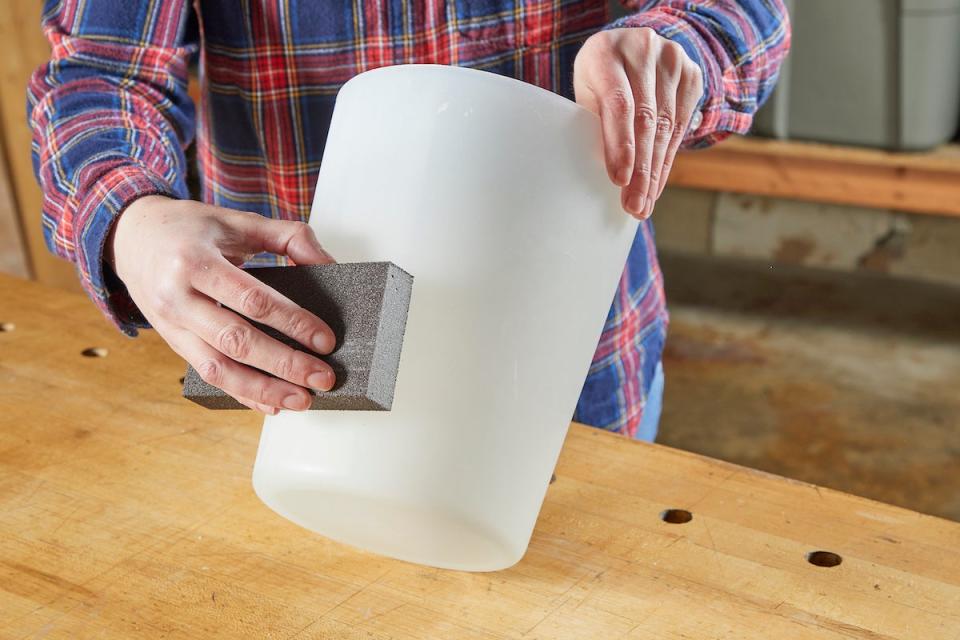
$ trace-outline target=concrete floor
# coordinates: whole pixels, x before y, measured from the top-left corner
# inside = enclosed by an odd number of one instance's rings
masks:
[[[662,255],[672,319],[664,361],[667,380],[660,443],[960,521],[960,289],[895,280],[884,276],[858,276],[698,257]]]

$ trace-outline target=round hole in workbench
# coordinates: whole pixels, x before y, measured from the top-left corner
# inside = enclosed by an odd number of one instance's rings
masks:
[[[824,567],[826,568],[838,566],[842,563],[842,557],[834,552],[819,550],[808,553],[806,557],[809,563],[819,567]]]
[[[692,515],[690,511],[679,509],[669,509],[661,512],[661,519],[665,522],[672,524],[682,524],[690,522],[692,519]]]
[[[185,377],[180,377],[179,380],[179,384],[182,385],[183,385],[185,381]]]
[[[6,322],[0,322],[0,332],[10,332],[15,330],[16,326],[14,323]]]
[[[92,358],[100,358],[108,356],[108,351],[106,348],[98,347],[92,347],[85,349],[80,353],[85,357]]]

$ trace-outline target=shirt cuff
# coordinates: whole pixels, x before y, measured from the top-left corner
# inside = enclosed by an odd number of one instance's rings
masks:
[[[126,288],[104,259],[105,243],[117,218],[136,199],[149,195],[162,195],[175,198],[180,197],[171,184],[143,166],[136,164],[123,164],[109,170],[98,179],[94,188],[80,201],[75,218],[74,243],[77,250],[76,263],[82,286],[89,296],[113,324],[128,336],[136,336],[139,329],[150,326],[129,295]]]

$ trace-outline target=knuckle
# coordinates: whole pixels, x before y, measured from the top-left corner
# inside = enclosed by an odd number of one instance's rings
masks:
[[[650,176],[651,170],[651,166],[647,163],[637,163],[634,168],[634,175],[641,177],[646,177]]]
[[[674,119],[669,114],[663,113],[657,118],[656,125],[657,132],[663,134],[671,134],[675,131]]]
[[[587,40],[585,46],[602,50],[613,48],[613,35],[607,31],[601,31],[596,33]]]
[[[281,358],[275,362],[272,368],[272,372],[278,377],[286,379],[289,375],[293,367],[288,358]]]
[[[167,268],[169,274],[179,274],[188,272],[189,268],[188,261],[185,256],[178,254],[173,254],[170,258]]]
[[[251,332],[249,328],[241,325],[227,325],[220,330],[217,336],[216,342],[219,350],[231,358],[238,360],[243,360],[250,354]]]
[[[636,119],[638,126],[645,130],[653,129],[656,126],[657,116],[653,109],[647,106],[639,106],[636,111]]]
[[[216,359],[208,359],[198,364],[196,368],[198,374],[205,382],[214,386],[220,387],[223,381],[224,375],[224,367],[223,363]]]
[[[176,301],[180,292],[180,288],[174,279],[169,277],[164,277],[156,286],[153,291],[153,298],[156,312],[162,317],[172,317]]]
[[[625,140],[618,143],[615,151],[613,150],[613,156],[619,158],[623,161],[629,162],[636,154],[636,143],[632,140]]]
[[[169,262],[167,266],[167,270],[170,275],[174,277],[187,277],[196,270],[196,257],[186,250],[182,249],[174,251],[169,258]]]
[[[306,222],[298,220],[291,223],[293,229],[296,234],[307,234],[311,233],[310,227]]]
[[[256,385],[257,386],[251,399],[255,402],[260,404],[272,406],[281,406],[283,400],[281,391],[277,385],[271,384]]]
[[[289,336],[295,338],[306,337],[311,331],[310,323],[302,312],[290,314],[285,329],[284,333]]]
[[[681,64],[685,53],[682,46],[678,43],[672,40],[666,40],[663,45],[663,49],[666,55],[666,58],[671,61],[676,61],[678,67]]]
[[[272,371],[276,377],[288,380],[292,380],[292,376],[296,374],[299,368],[294,356],[289,355],[278,358],[274,364]]]
[[[290,224],[291,234],[290,238],[309,238],[313,235],[313,231],[306,222],[300,221],[291,221]]]
[[[243,290],[240,295],[240,312],[248,317],[257,319],[261,319],[269,315],[272,310],[273,304],[266,292],[254,285]]]
[[[630,92],[622,88],[618,88],[611,91],[606,97],[605,101],[607,110],[615,117],[628,117],[633,108],[633,98]]]

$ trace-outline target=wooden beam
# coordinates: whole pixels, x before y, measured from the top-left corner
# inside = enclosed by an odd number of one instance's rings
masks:
[[[670,184],[676,186],[888,209],[920,213],[960,216],[960,145],[946,145],[929,152],[917,153],[901,153],[800,142],[734,137],[711,149],[680,154],[671,173]]]

